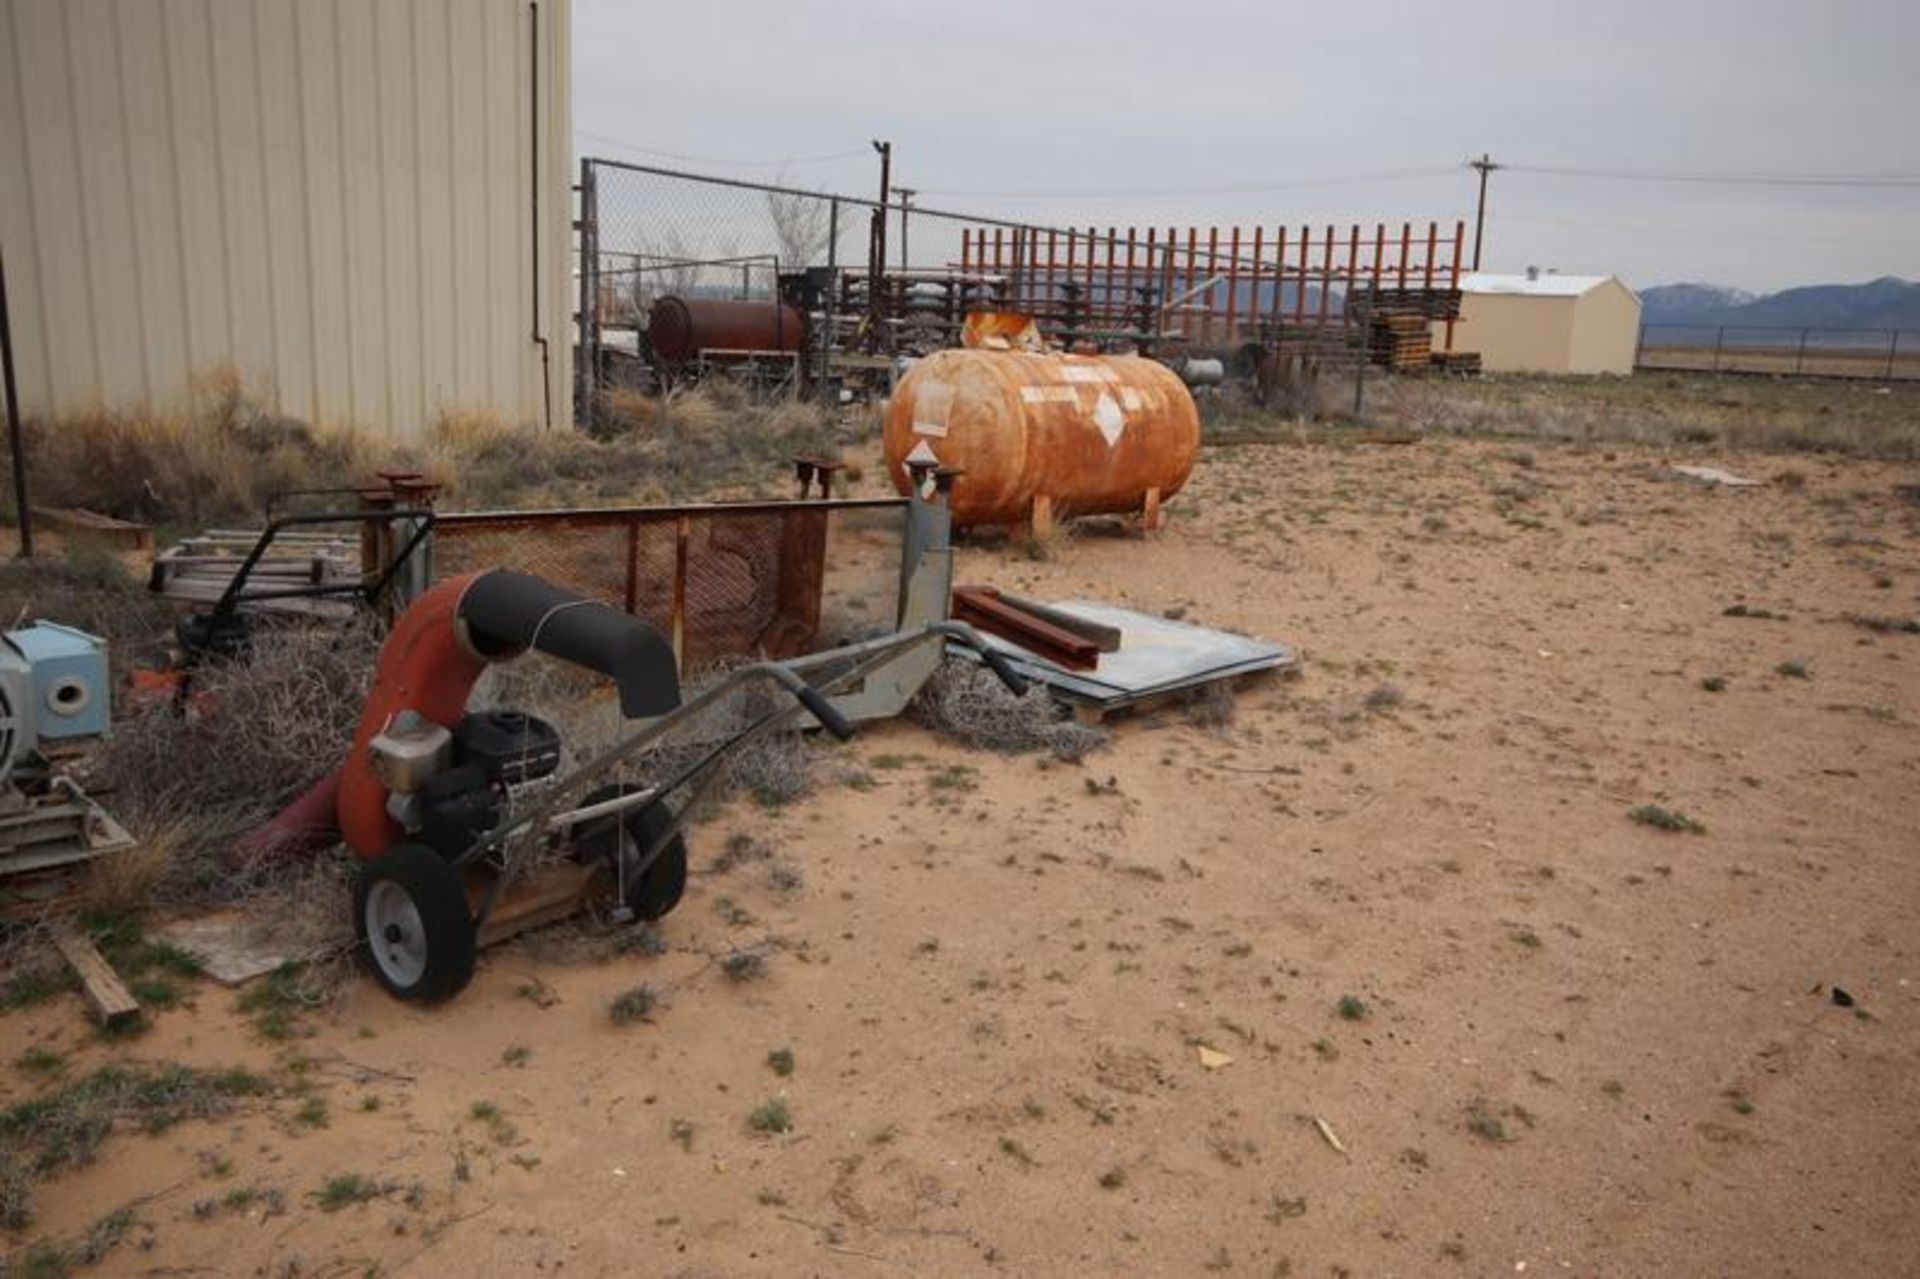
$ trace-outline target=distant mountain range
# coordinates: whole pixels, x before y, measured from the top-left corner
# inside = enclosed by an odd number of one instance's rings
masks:
[[[1651,287],[1640,292],[1643,323],[1650,325],[1739,325],[1857,329],[1920,329],[1920,284],[1886,276],[1863,284],[1806,286],[1763,295],[1712,285],[1688,283]]]

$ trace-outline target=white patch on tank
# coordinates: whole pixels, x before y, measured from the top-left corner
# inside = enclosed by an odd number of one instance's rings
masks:
[[[1092,411],[1092,418],[1111,449],[1116,445],[1126,426],[1126,416],[1119,403],[1103,389]]]
[[[906,464],[911,465],[923,464],[930,465],[939,465],[939,459],[930,446],[925,440],[920,440],[905,458]]]
[[[1124,409],[1129,412],[1138,411],[1142,405],[1142,397],[1138,389],[1134,387],[1128,386],[1121,389],[1121,402]]]
[[[1103,365],[1093,364],[1066,364],[1061,369],[1062,376],[1070,383],[1102,383],[1118,381],[1118,374],[1113,370]]]
[[[1055,402],[1078,403],[1078,393],[1075,387],[1068,385],[1055,385],[1053,386],[1025,386],[1021,388],[1021,397],[1024,403],[1035,404]]]
[[[945,438],[949,432],[949,422],[954,396],[954,388],[947,382],[929,379],[927,384],[917,390],[914,401],[912,431],[918,435]]]

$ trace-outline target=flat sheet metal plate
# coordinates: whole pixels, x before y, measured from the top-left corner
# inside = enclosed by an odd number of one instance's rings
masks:
[[[1049,605],[1068,614],[1120,630],[1122,642],[1116,652],[1100,654],[1097,669],[1089,672],[1068,671],[1011,642],[989,634],[985,639],[1008,656],[1015,666],[1067,699],[1104,708],[1118,707],[1260,671],[1290,668],[1298,664],[1297,653],[1288,646],[1091,601],[1073,600]],[[951,651],[966,653],[956,645]]]

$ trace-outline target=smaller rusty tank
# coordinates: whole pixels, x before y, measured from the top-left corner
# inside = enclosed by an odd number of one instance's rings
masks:
[[[655,357],[667,364],[683,364],[693,360],[704,350],[757,351],[799,351],[805,346],[806,316],[794,306],[768,301],[744,301],[666,296],[655,301],[649,312],[648,338]]]
[[[904,494],[910,487],[909,465],[918,462],[962,469],[950,498],[956,526],[1028,523],[1043,529],[1057,518],[1074,515],[1141,512],[1155,525],[1160,504],[1179,490],[1190,474],[1199,446],[1198,408],[1179,376],[1157,361],[1134,356],[1084,356],[1026,350],[960,349],[939,352],[916,363],[895,388],[884,426],[884,454],[895,485]]]

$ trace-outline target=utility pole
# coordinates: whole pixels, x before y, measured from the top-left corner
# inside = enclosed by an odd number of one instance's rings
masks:
[[[887,211],[891,192],[890,174],[891,156],[891,141],[872,140],[873,149],[880,155],[880,184],[879,203],[873,211],[870,226],[870,244],[868,282],[868,349],[875,349],[880,345],[884,311],[882,292],[884,279]]]
[[[1481,268],[1482,241],[1484,229],[1488,178],[1490,173],[1503,167],[1490,159],[1487,153],[1469,162],[1469,166],[1479,172],[1479,187],[1472,264],[1472,271],[1479,272]]]
[[[908,233],[909,208],[912,198],[918,194],[917,190],[903,186],[896,186],[893,191],[900,197],[901,225],[901,241],[900,266],[903,273],[909,270]]]

